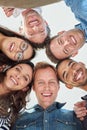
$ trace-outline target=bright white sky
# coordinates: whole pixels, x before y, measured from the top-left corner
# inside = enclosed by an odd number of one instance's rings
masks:
[[[71,12],[70,8],[65,5],[64,1],[60,1],[62,2],[57,2],[57,3],[41,7],[42,11],[42,16],[45,18],[49,25],[51,29],[51,34],[52,36],[56,34],[57,34],[58,31],[67,30],[75,27],[73,26],[79,22],[75,19],[75,18],[73,13]],[[71,90],[72,89],[67,89],[64,84],[60,83],[60,90],[58,94],[57,101],[63,102],[67,102],[65,106],[66,109],[71,109],[72,111],[73,107],[73,104],[76,103],[76,102],[81,100],[80,97],[85,95],[87,92],[84,91],[80,89],[74,88]],[[16,18],[13,17],[7,18],[6,17],[3,13],[0,13],[0,25],[4,25],[10,28],[11,29],[17,30],[16,26],[20,25],[20,16]],[[35,64],[40,61],[46,61],[55,66],[56,65],[52,63],[47,57],[44,51],[44,49],[41,49],[37,51],[37,56],[31,61],[35,63]],[[87,51],[87,47],[86,47],[87,45],[86,44],[80,49],[79,53],[74,59],[78,61],[81,61],[87,65],[87,58],[86,60],[87,53],[86,55]],[[37,101],[34,93],[32,90],[30,97],[31,100],[30,101],[27,106],[32,106],[37,103]],[[2,10],[0,7],[0,12],[2,12]]]

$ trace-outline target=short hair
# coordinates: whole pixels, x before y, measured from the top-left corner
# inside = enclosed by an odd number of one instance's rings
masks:
[[[45,69],[50,67],[55,73],[57,77],[57,75],[56,68],[52,65],[46,62],[38,62],[35,67],[34,70],[33,79],[33,83],[34,83],[36,72],[40,69]],[[58,80],[58,78],[56,79]],[[60,81],[58,81],[58,82],[59,82]]]
[[[32,46],[36,49],[45,48],[46,45],[49,44],[50,40],[50,38],[47,34],[47,36],[43,42],[42,43],[38,43],[32,42],[30,40],[30,44],[32,44]]]

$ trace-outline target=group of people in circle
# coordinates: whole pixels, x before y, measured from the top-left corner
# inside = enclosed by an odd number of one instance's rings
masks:
[[[41,15],[39,12],[34,9],[22,9],[21,13],[22,17],[22,24],[20,28],[19,27],[19,32],[15,32],[5,27],[0,26],[0,85],[0,127],[2,130],[6,129],[7,130],[11,129],[14,130],[29,130],[27,129],[34,130],[32,129],[41,130],[43,129],[48,130],[57,130],[55,129],[64,130],[87,130],[87,119],[86,112],[87,114],[86,105],[86,100],[75,104],[74,111],[71,111],[63,109],[64,104],[55,101],[58,94],[60,88],[59,81],[62,81],[68,88],[77,87],[86,91],[87,91],[87,70],[84,63],[75,61],[71,58],[78,54],[79,49],[86,43],[86,23],[87,23],[84,10],[87,10],[86,3],[87,5],[87,0],[82,1],[76,0],[78,1],[70,0],[64,0],[67,6],[70,6],[71,10],[75,15],[75,17],[79,19],[81,23],[74,28],[67,31],[63,31],[59,32],[56,36],[50,38],[50,33],[51,31],[47,22]],[[35,57],[38,49],[42,49],[40,48],[45,48],[46,55],[52,62],[56,64],[56,68],[48,63],[44,62],[40,62],[35,65],[30,61]],[[34,90],[38,101],[38,104],[28,110],[30,111],[22,113],[26,108],[26,97],[31,91],[32,88]],[[12,7],[1,7],[7,17],[11,17],[16,9]],[[85,16],[80,15],[83,11]]]

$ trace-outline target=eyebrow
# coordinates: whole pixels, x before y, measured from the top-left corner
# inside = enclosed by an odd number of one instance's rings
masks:
[[[69,67],[73,62],[74,61],[70,61],[68,64]]]
[[[28,46],[28,43],[27,42],[23,40],[24,41],[21,41],[20,47],[21,45],[21,44],[25,43],[26,45],[26,47],[24,51],[27,50]]]
[[[66,71],[64,71],[63,74],[63,79],[65,78],[65,74],[67,79]],[[68,64],[68,67],[74,62],[72,61],[71,60]]]
[[[63,74],[63,79],[64,79],[66,71],[64,71]]]
[[[68,51],[67,53],[65,49],[63,50],[64,54],[68,55]]]

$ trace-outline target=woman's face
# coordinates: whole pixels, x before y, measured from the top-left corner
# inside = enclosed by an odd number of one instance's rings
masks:
[[[19,64],[14,67],[7,70],[6,75],[3,82],[3,86],[8,90],[12,91],[19,90],[24,90],[22,89],[27,88],[27,85],[31,82],[32,78],[32,74],[33,72],[31,66],[30,66],[27,64],[26,64],[22,63],[24,64]]]
[[[15,61],[18,61],[27,59],[31,58],[31,57],[33,54],[33,49],[31,45],[27,43],[23,40],[15,37],[6,37],[3,41],[3,43],[1,49],[1,50],[6,56]]]

